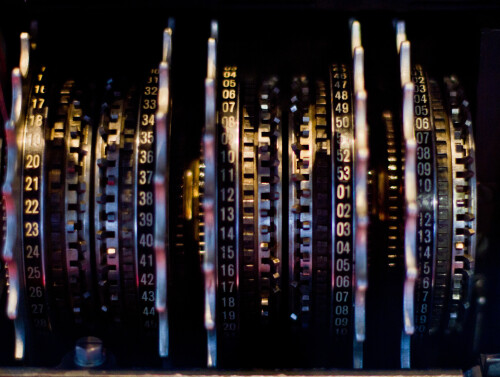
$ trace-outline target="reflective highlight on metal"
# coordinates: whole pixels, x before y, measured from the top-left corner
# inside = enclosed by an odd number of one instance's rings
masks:
[[[354,92],[363,91],[365,87],[364,76],[364,50],[362,46],[354,48],[353,61],[354,59],[354,74],[353,72],[354,80]]]
[[[355,264],[354,286],[355,291],[354,326],[355,331],[354,348],[354,365],[359,367],[363,365],[362,346],[355,344],[365,342],[366,324],[366,291],[368,287],[367,260],[367,245],[369,217],[368,212],[367,184],[369,152],[368,141],[367,108],[366,109],[367,94],[364,88],[364,53],[361,41],[360,22],[354,21],[351,27],[351,36],[353,56],[354,93],[355,97],[354,103],[355,161],[354,165],[355,173],[355,213],[354,220],[355,228],[354,232]]]
[[[415,283],[417,275],[416,257],[417,215],[418,212],[417,203],[416,151],[417,147],[413,128],[414,122],[413,110],[414,84],[411,82],[406,82],[403,87],[403,130],[405,142],[405,161],[404,174],[405,196],[405,240],[404,244],[405,254],[405,275],[403,305],[404,327],[405,333],[409,335],[413,334],[414,330],[414,317]]]
[[[416,253],[417,221],[418,208],[417,207],[417,175],[416,168],[417,164],[416,149],[417,148],[414,131],[414,97],[415,87],[411,80],[411,67],[410,42],[406,40],[405,24],[402,20],[397,23],[397,32],[396,37],[400,59],[400,72],[402,91],[402,116],[405,153],[404,180],[405,210],[405,237],[404,241],[405,257],[405,279],[403,291],[403,316],[404,330],[405,334],[409,335],[413,334],[415,329],[414,320],[415,284],[417,276],[417,257]]]
[[[204,324],[207,331],[207,367],[217,367],[217,340],[216,317],[216,295],[217,279],[216,264],[217,266],[216,219],[217,212],[216,203],[217,190],[216,183],[216,178],[217,174],[216,167],[216,139],[216,44],[216,24],[212,23],[212,38],[209,38],[208,43],[207,77],[205,81],[205,127],[203,139],[203,146],[205,169],[205,194],[203,200],[203,205],[205,228],[205,251],[203,261],[204,287],[205,291],[204,298]]]
[[[355,20],[351,20],[351,25],[350,23],[351,31],[351,51],[354,56],[355,53],[355,49],[362,46],[361,37],[361,26],[359,21]]]
[[[21,225],[20,214],[21,210],[20,171],[20,147],[23,135],[19,132],[22,113],[23,94],[22,81],[22,74],[20,68],[15,68],[12,73],[12,105],[10,118],[5,125],[5,130],[7,145],[7,165],[5,181],[2,188],[6,210],[6,237],[3,249],[3,257],[9,266],[9,291],[7,301],[7,316],[14,321],[15,339],[14,355],[15,359],[20,360],[24,359],[25,353],[25,318],[23,306],[24,302],[22,288],[22,258],[18,255],[20,251],[18,246],[21,238]],[[25,73],[28,74],[30,49],[28,44],[28,50],[24,49]],[[21,41],[29,39],[28,34],[22,33]]]
[[[411,67],[410,46],[410,42],[406,40],[401,42],[400,49],[400,66],[401,84],[403,87],[406,83],[411,82]]]
[[[356,155],[355,164],[356,214],[355,221],[355,261],[356,265],[355,274],[355,324],[356,342],[363,342],[365,339],[365,301],[366,291],[368,287],[367,270],[367,236],[369,219],[368,216],[367,193],[367,182],[369,151],[368,146],[368,127],[366,117],[366,105],[367,95],[365,91],[358,91],[355,96],[355,153]]]
[[[477,220],[477,189],[475,155],[475,147],[472,128],[472,120],[468,101],[464,98],[463,89],[455,76],[444,77],[447,94],[447,98],[451,113],[449,118],[450,126],[451,162],[453,209],[451,251],[451,304],[448,325],[453,331],[462,331],[465,319],[465,313],[470,305],[472,290],[472,277],[475,269]]]
[[[166,28],[163,35],[163,59],[159,66],[158,112],[156,114],[156,162],[154,182],[155,194],[155,247],[156,269],[156,309],[158,313],[159,327],[159,356],[168,358],[169,352],[169,338],[167,288],[167,258],[169,238],[169,221],[168,217],[169,203],[168,187],[169,181],[169,144],[171,111],[170,106],[171,101],[170,92],[170,71],[172,47],[172,29]]]
[[[396,37],[396,44],[397,52],[400,53],[401,43],[407,40],[406,31],[406,26],[405,21],[401,21],[397,20],[395,21]]]
[[[28,76],[30,64],[30,49],[31,51],[30,42],[30,36],[27,32],[22,32],[20,38],[20,61],[19,66],[21,74],[23,78],[27,78]]]

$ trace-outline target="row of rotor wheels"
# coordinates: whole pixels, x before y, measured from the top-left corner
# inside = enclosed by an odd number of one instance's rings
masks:
[[[310,82],[304,77],[295,78],[285,105],[276,77],[259,84],[241,81],[237,66],[224,67],[217,82],[217,130],[212,144],[205,134],[202,158],[193,175],[199,178],[196,231],[206,279],[205,305],[217,308],[214,316],[206,316],[208,365],[235,366],[254,364],[257,357],[267,366],[276,366],[282,354],[284,367],[293,359],[297,366],[361,366],[363,362],[363,335],[355,328],[356,294],[356,211],[357,189],[353,74],[347,65],[333,65],[329,80]],[[70,327],[76,336],[102,332],[113,346],[137,350],[136,334],[144,335],[144,353],[160,344],[160,355],[164,356],[168,326],[160,325],[155,308],[166,308],[155,293],[168,288],[157,279],[158,263],[154,249],[158,244],[155,233],[159,213],[167,214],[167,206],[159,209],[157,171],[166,150],[156,153],[159,83],[158,70],[151,70],[140,90],[121,90],[110,80],[99,122],[93,122],[86,115],[83,95],[72,81],[53,86],[44,67],[26,77],[33,85],[24,88],[24,111],[17,119],[17,133],[22,141],[18,152],[19,176],[13,174],[9,147],[6,206],[18,212],[20,234],[13,245],[8,239],[3,253],[9,267],[10,293],[20,293],[26,309],[8,315],[16,318],[16,333],[29,333],[33,349],[47,344],[47,334],[55,331],[67,340]],[[428,334],[441,334],[452,320],[462,323],[467,299],[467,279],[473,267],[473,154],[469,113],[462,92],[454,79],[447,80],[447,106],[438,88],[417,65],[413,70],[415,126],[421,172],[417,171],[419,208],[417,231],[419,275],[415,292],[415,348],[425,348]],[[386,284],[402,285],[403,257],[401,238],[403,218],[393,206],[405,207],[400,199],[404,186],[398,131],[390,131],[390,122],[399,123],[387,116],[387,164],[366,174],[374,196],[390,199],[386,208],[369,196],[373,222],[391,231],[386,244],[377,244],[387,255],[368,254],[372,276],[397,269],[396,277],[376,286],[379,279],[370,278],[367,313],[381,313],[379,297],[383,297]],[[395,324],[385,319],[375,325],[397,332],[398,354],[402,323]],[[210,236],[217,239],[216,258],[209,264]],[[18,201],[8,194],[8,187],[20,187]],[[398,312],[403,306],[401,297],[389,298]],[[20,288],[13,284],[16,271],[21,271]],[[216,179],[217,191],[210,191],[209,179]],[[370,366],[398,367],[394,364],[366,363]],[[7,211],[7,233],[10,220],[18,218]],[[9,250],[20,250],[13,259],[7,255]],[[285,134],[289,140],[287,150],[282,146]],[[391,182],[387,190],[378,188],[384,183]],[[122,329],[135,329],[136,333],[124,333]],[[370,306],[370,297],[375,297],[376,305]],[[379,215],[386,212],[388,223]],[[377,179],[384,173],[388,180]]]
[[[462,88],[455,77],[447,77],[441,85],[429,78],[419,65],[412,67],[411,78],[415,88],[412,104],[414,114],[412,131],[416,141],[416,232],[410,236],[416,244],[417,275],[412,295],[414,329],[408,334],[404,329],[404,294],[407,275],[405,224],[405,142],[399,117],[386,111],[378,122],[381,129],[367,172],[362,169],[356,145],[356,98],[350,66],[340,64],[331,66],[328,80],[309,81],[307,77],[296,77],[286,95],[275,76],[260,83],[242,78],[236,66],[224,66],[217,81],[217,120],[214,139],[205,131],[199,201],[205,204],[201,208],[199,234],[204,263],[208,365],[229,366],[254,365],[257,359],[265,366],[309,366],[393,368],[438,366],[444,359],[445,334],[460,333],[466,320],[470,297],[469,287],[474,261],[475,200],[474,153],[470,113]],[[367,244],[368,277],[366,303],[358,278],[362,244]],[[365,202],[370,214],[367,234],[358,225],[358,200]],[[216,177],[216,191],[209,187],[211,173]],[[363,173],[369,187],[360,191]],[[211,316],[210,305],[216,307],[215,316]]]
[[[14,321],[15,344],[14,357],[32,364],[48,365],[59,363],[78,338],[91,335],[98,336],[125,362],[139,352],[144,363],[158,355],[158,341],[162,350],[157,310],[155,238],[156,208],[166,202],[155,198],[154,179],[158,175],[157,166],[162,165],[157,156],[159,93],[162,67],[150,69],[137,85],[109,79],[106,83],[99,110],[95,111],[95,90],[73,80],[62,81],[48,67],[35,65],[36,53],[28,35],[24,32],[21,36],[21,69],[15,68],[12,75],[13,98],[12,113],[5,125],[6,137],[6,173],[4,186],[5,238],[3,253],[8,284],[7,316]],[[49,357],[39,349],[53,349]],[[159,230],[162,239],[167,230]],[[23,61],[29,61],[29,66],[23,66]]]

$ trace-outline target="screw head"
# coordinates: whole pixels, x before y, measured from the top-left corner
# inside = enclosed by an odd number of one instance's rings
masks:
[[[99,366],[104,363],[106,358],[102,340],[96,337],[89,336],[78,339],[75,346],[75,353],[74,360],[77,365],[84,368],[90,368]]]

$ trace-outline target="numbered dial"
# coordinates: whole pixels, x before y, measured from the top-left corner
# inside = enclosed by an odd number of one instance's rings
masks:
[[[442,86],[428,77],[421,66],[415,65],[411,79],[415,82],[415,130],[417,145],[418,208],[419,212],[417,237],[419,272],[416,288],[416,333],[413,337],[413,366],[443,363],[447,356],[439,351],[448,341],[449,334],[461,338],[470,298],[470,277],[474,268],[475,254],[476,204],[475,158],[470,112],[463,91],[456,77],[446,77]],[[452,341],[448,347],[454,347],[457,343]]]
[[[332,263],[333,273],[333,296],[334,334],[337,338],[341,349],[347,349],[344,357],[349,357],[352,353],[351,349],[353,312],[352,304],[354,299],[353,286],[354,240],[354,220],[355,212],[354,191],[355,193],[353,172],[354,166],[354,122],[352,88],[352,81],[349,70],[345,65],[333,65],[331,74],[333,138],[332,169],[334,183],[332,187],[332,204],[335,229],[332,229],[333,245],[332,249],[333,255]]]
[[[48,332],[51,326],[49,316],[47,289],[45,280],[47,253],[45,249],[45,235],[43,231],[45,224],[45,220],[43,216],[45,198],[43,193],[46,182],[44,178],[45,166],[45,131],[48,125],[49,86],[47,82],[46,68],[42,67],[34,79],[26,114],[23,139],[22,178],[23,185],[22,200],[23,205],[22,220],[22,245],[24,256],[24,266],[27,308],[34,329],[44,332]]]
[[[217,117],[215,132],[216,150],[215,169],[207,158],[201,166],[204,173],[215,170],[217,189],[214,198],[217,210],[215,215],[217,275],[216,308],[217,359],[220,365],[233,366],[266,359],[267,339],[271,339],[274,330],[272,326],[277,323],[281,281],[281,114],[278,105],[279,91],[275,77],[265,80],[258,86],[253,79],[242,79],[240,70],[234,66],[227,66],[222,69],[218,80]],[[204,181],[200,180],[199,192],[203,192],[206,206],[212,199]],[[210,255],[211,251],[209,246],[205,252]],[[209,213],[205,207],[204,216]],[[210,146],[205,143],[204,149]],[[202,221],[205,230],[207,225]]]
[[[158,69],[152,69],[147,76],[140,101],[139,110],[139,120],[136,132],[136,142],[137,146],[135,160],[135,188],[136,193],[134,206],[136,212],[134,228],[136,250],[136,263],[138,282],[139,311],[143,328],[146,332],[150,332],[158,326],[155,308],[155,274],[154,226],[155,220],[154,191],[155,147],[155,128],[156,124],[155,115],[159,84]]]

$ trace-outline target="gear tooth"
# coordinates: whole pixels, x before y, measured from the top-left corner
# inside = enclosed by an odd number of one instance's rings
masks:
[[[103,158],[99,158],[98,160],[97,158],[97,166],[102,169],[106,168],[108,167],[108,163],[107,159]]]
[[[99,230],[95,233],[97,234],[97,238],[102,241],[106,239],[106,235],[105,231],[101,230]]]
[[[113,153],[113,154],[117,152],[118,148],[118,145],[113,141],[109,141],[107,147],[109,152]],[[108,157],[107,157],[108,159],[110,158]]]
[[[259,153],[261,154],[268,153],[270,150],[270,145],[268,144],[263,145],[259,146]]]
[[[464,228],[464,233],[470,237],[471,236],[475,235],[475,230],[471,228]]]
[[[304,146],[298,142],[291,144],[291,146],[292,150],[296,153],[300,153],[304,148]]]
[[[470,213],[467,213],[463,215],[463,220],[467,222],[470,222],[475,220],[475,216],[474,215]]]
[[[73,139],[77,139],[75,138],[79,137],[79,129],[77,125],[71,125],[70,123],[69,127],[69,131],[70,137]],[[79,117],[73,117],[73,122],[76,123],[79,121]]]
[[[121,115],[124,111],[125,100],[119,98],[119,94],[110,87],[108,92],[110,101],[103,108],[101,124],[98,130],[102,138],[102,147],[96,150],[98,166],[101,168],[97,184],[101,191],[96,196],[97,207],[95,211],[101,214],[96,236],[97,264],[97,273],[99,278],[107,283],[105,288],[102,284],[99,290],[101,301],[108,312],[109,318],[118,323],[122,320],[118,308],[118,300],[126,301],[122,295],[123,289],[122,285],[126,284],[125,280],[121,283],[118,277],[122,272],[123,264],[118,240],[122,229],[110,230],[109,226],[115,227],[112,223],[118,222],[118,214],[120,199],[117,182],[121,177],[121,168],[120,163],[123,159],[120,144],[124,138],[122,134],[123,122]],[[79,189],[83,198],[87,191],[84,181],[80,181]],[[82,153],[79,157],[84,158],[88,153]]]
[[[70,174],[74,174],[76,171],[76,166],[74,162],[74,161],[69,160],[67,164],[67,173]]]
[[[476,220],[474,214],[476,210],[475,199],[476,187],[474,158],[475,154],[475,148],[472,129],[472,118],[468,103],[463,89],[456,77],[452,76],[444,79],[446,89],[445,94],[452,124],[450,128],[451,162],[451,171],[456,174],[451,181],[453,206],[452,237],[453,246],[451,255],[452,297],[449,321],[448,325],[453,330],[461,331],[466,316],[465,311],[470,303],[471,281],[469,277],[473,272],[475,253],[475,246]]]
[[[118,111],[114,110],[112,110],[109,116],[110,120],[113,122],[117,122],[119,120],[120,114]]]
[[[69,221],[66,226],[66,230],[68,233],[72,233],[76,231],[76,225],[74,221]]]
[[[296,161],[292,163],[294,169],[291,174],[291,180],[295,185],[295,198],[291,198],[294,202],[291,206],[291,212],[296,216],[298,220],[295,231],[300,237],[295,241],[295,251],[299,259],[301,268],[294,273],[299,274],[300,290],[304,293],[298,301],[293,306],[297,305],[297,310],[301,313],[302,325],[308,327],[309,319],[303,313],[308,312],[309,304],[307,297],[309,297],[312,288],[311,261],[309,250],[311,239],[309,234],[311,209],[310,196],[311,177],[310,166],[308,161],[311,156],[312,138],[311,127],[308,104],[309,99],[308,90],[303,87],[308,85],[306,81],[302,80],[297,89],[299,93],[296,96],[297,100],[294,105],[297,109],[293,118],[295,120],[294,127],[292,131],[296,133],[300,141],[292,145],[292,149],[295,153],[296,157]]]
[[[100,204],[103,204],[107,202],[107,196],[104,194],[100,192],[96,194],[96,202]]]
[[[98,128],[98,132],[101,137],[106,137],[108,134],[108,129],[101,125]]]
[[[469,180],[474,177],[475,177],[475,175],[474,171],[466,170],[468,171],[464,172],[463,177],[464,179]]]

